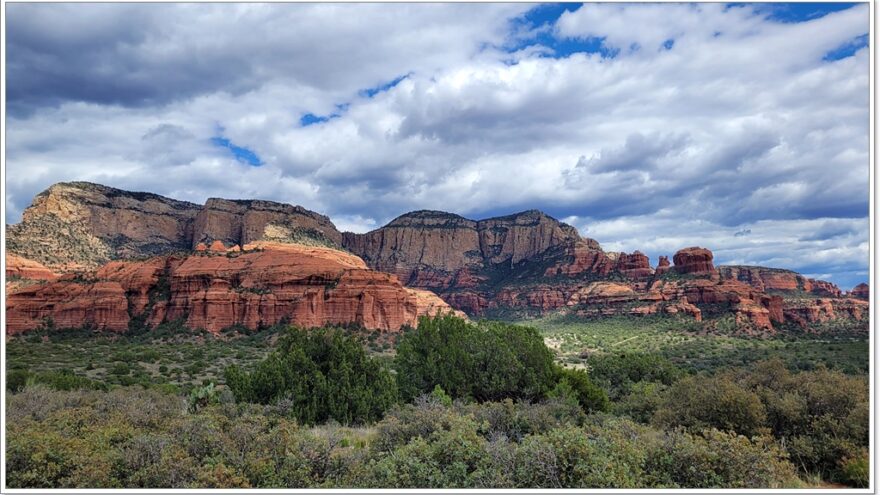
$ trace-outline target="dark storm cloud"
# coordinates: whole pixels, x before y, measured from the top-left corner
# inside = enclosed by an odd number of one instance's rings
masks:
[[[66,101],[74,101],[131,106],[156,105],[214,90],[241,91],[253,85],[244,80],[252,76],[248,61],[234,53],[208,52],[182,49],[160,53],[151,53],[149,47],[161,35],[162,21],[174,15],[175,6],[158,4],[141,5],[98,4],[86,9],[76,4],[52,5],[21,3],[6,6],[9,17],[7,40],[8,86],[7,98],[12,112],[17,115],[47,105],[57,105]]]

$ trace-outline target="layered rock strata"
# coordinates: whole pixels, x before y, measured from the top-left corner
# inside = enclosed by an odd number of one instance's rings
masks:
[[[68,276],[52,282],[15,291],[7,296],[7,333],[14,334],[48,325],[58,328],[94,327],[100,330],[125,332],[134,318],[141,318],[151,327],[167,321],[183,320],[188,328],[202,328],[215,333],[234,324],[253,329],[285,321],[306,327],[354,324],[381,331],[396,331],[405,325],[414,326],[420,316],[454,311],[445,302],[430,292],[404,287],[394,275],[371,270],[356,256],[333,249],[300,245],[260,242],[245,246],[244,251],[213,254],[208,252],[186,256],[165,256],[138,262],[114,261],[87,275]]]

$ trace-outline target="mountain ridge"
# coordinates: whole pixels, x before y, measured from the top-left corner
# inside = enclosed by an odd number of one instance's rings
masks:
[[[210,198],[202,206],[149,193],[128,191],[86,182],[57,183],[36,196],[19,224],[8,226],[7,250],[56,272],[94,270],[111,261],[149,258],[198,251],[234,251],[257,241],[327,247],[347,251],[361,258],[370,269],[395,275],[404,286],[433,291],[453,307],[474,316],[535,316],[558,312],[587,316],[662,314],[688,315],[699,320],[729,313],[748,331],[767,332],[789,320],[803,325],[834,318],[841,312],[861,319],[860,301],[867,299],[867,287],[861,287],[850,296],[831,283],[807,278],[790,270],[751,266],[714,266],[712,252],[702,247],[682,248],[671,257],[661,256],[655,268],[644,253],[606,252],[596,240],[580,236],[576,228],[535,209],[478,220],[436,210],[418,210],[402,214],[384,226],[365,233],[340,232],[328,217],[295,205],[262,200]],[[40,273],[41,268],[29,267],[21,273]]]

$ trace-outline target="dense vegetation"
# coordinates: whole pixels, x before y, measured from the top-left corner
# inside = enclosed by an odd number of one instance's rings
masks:
[[[681,429],[666,432],[622,418],[586,415],[578,408],[557,400],[533,404],[525,402],[458,403],[450,406],[427,397],[391,410],[383,420],[368,428],[349,428],[331,424],[312,428],[301,427],[278,407],[233,402],[228,398],[190,414],[181,398],[131,386],[107,392],[83,391],[56,392],[37,385],[9,397],[7,470],[9,486],[20,487],[434,487],[622,487],[727,486],[734,487],[797,486],[794,468],[770,438],[750,439],[714,430],[693,434]]]
[[[308,333],[297,330],[287,332],[279,342],[278,348],[256,366],[252,372],[247,372],[234,365],[225,371],[226,383],[238,401],[282,405],[291,417],[304,424],[314,424],[332,419],[346,424],[372,422],[380,419],[382,415],[397,400],[397,388],[393,376],[381,363],[368,357],[360,343],[337,330],[324,329]]]
[[[807,487],[829,482],[868,486],[868,381],[859,364],[830,369],[820,362],[806,371],[790,360],[773,358],[739,366],[729,362],[714,368],[695,368],[661,353],[637,352],[619,345],[580,356],[576,368],[557,365],[561,353],[547,348],[539,330],[494,322],[470,323],[447,317],[425,320],[395,340],[381,341],[351,329],[291,330],[277,328],[241,338],[229,333],[225,341],[202,335],[194,345],[213,366],[169,377],[151,370],[177,368],[190,357],[189,342],[151,341],[142,336],[106,341],[83,335],[47,335],[48,342],[16,339],[8,343],[7,418],[7,478],[9,487],[763,487]],[[50,354],[81,345],[84,353],[51,368],[31,366],[34,349],[47,349]],[[95,353],[122,354],[125,360],[99,364],[107,372],[98,374]],[[129,367],[126,374],[111,372],[122,363]],[[393,360],[387,353],[389,343],[397,348]]]
[[[485,322],[475,325],[451,316],[422,320],[417,330],[404,335],[399,342],[394,363],[402,396],[407,401],[432,390],[437,384],[454,397],[466,397],[478,400],[498,400],[506,398],[536,399],[542,396],[555,385],[553,355],[546,347],[539,333],[533,328],[512,326],[494,322]]]

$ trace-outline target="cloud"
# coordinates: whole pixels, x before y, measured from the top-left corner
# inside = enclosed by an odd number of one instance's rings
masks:
[[[385,83],[389,74],[432,71],[470,56],[478,42],[500,43],[505,34],[506,19],[529,8],[521,5],[382,5],[162,4],[42,5],[15,4],[8,8],[9,104],[16,114],[44,105],[78,101],[139,107],[166,104],[220,91],[236,97],[258,89],[268,81],[318,89],[323,96],[342,97],[360,89]]]
[[[604,244],[667,254],[685,245],[706,244],[728,262],[763,263],[850,278],[866,271],[867,225],[869,157],[869,51],[865,46],[869,9],[864,4],[793,15],[766,5],[678,4],[588,4],[578,7],[490,4],[12,4],[7,16],[7,222],[17,222],[32,196],[58,180],[88,180],[200,202],[209,197],[262,198],[298,204],[331,216],[343,229],[370,230],[411,209],[442,209],[475,218],[537,207],[559,218],[580,218],[578,226]],[[252,166],[236,149],[252,153],[260,166]]]

